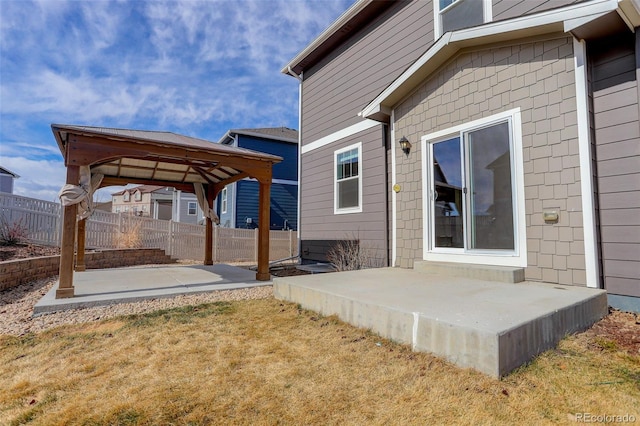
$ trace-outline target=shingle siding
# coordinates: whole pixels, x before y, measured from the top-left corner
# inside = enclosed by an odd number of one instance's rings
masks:
[[[526,221],[528,265],[525,271],[526,279],[566,284],[586,285],[579,173],[573,43],[572,38],[560,34],[556,37],[459,53],[422,85],[396,109],[396,135],[401,134],[414,141],[419,141],[422,136],[518,107],[521,109],[522,125]],[[397,181],[403,188],[397,197],[397,235],[398,244],[396,264],[402,267],[412,267],[414,259],[422,259],[424,215],[423,210],[420,144],[415,144],[411,156],[405,157],[396,146]],[[561,221],[552,225],[543,223],[542,212],[547,209],[559,209]]]

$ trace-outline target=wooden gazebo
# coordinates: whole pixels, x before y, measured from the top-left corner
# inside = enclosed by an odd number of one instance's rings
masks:
[[[79,207],[78,200],[64,206],[59,279],[59,285],[55,298],[68,298],[74,296],[73,278],[75,237],[77,228],[77,255],[75,265],[77,271],[84,271],[85,218],[78,219],[79,210],[91,205],[91,197],[95,189],[107,186],[134,183],[166,186],[193,193],[198,191],[205,200],[206,231],[204,264],[212,265],[213,215],[208,214],[218,193],[228,184],[250,176],[259,182],[258,265],[256,279],[264,281],[271,279],[268,268],[269,256],[270,192],[273,164],[283,161],[281,157],[214,143],[169,132],[146,131],[52,124],[52,130],[64,159],[66,170],[66,187],[86,198],[83,207]]]

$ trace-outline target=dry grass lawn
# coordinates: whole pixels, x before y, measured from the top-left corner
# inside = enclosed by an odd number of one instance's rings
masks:
[[[584,334],[564,339],[556,350],[549,351],[500,381],[470,370],[459,369],[428,354],[412,353],[408,347],[398,345],[343,323],[332,317],[326,318],[273,299],[227,302],[169,310],[76,326],[66,326],[36,335],[0,338],[0,424],[60,425],[65,424],[100,425],[275,424],[542,424],[575,423],[578,412],[599,415],[632,415],[640,422],[640,354],[629,354],[610,342],[598,342],[596,337]]]

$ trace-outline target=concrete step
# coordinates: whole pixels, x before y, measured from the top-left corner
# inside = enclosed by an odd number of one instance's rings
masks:
[[[445,262],[421,261],[414,261],[414,268],[415,271],[432,275],[456,277],[498,282],[509,283],[519,283],[525,280],[524,268],[518,267],[509,267]]]

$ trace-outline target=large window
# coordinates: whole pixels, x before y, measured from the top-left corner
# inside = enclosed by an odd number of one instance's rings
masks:
[[[521,140],[517,128],[520,124],[519,109],[435,134],[424,137],[425,183],[423,189],[425,200],[425,259],[431,254],[497,256],[519,256],[524,239],[524,231],[517,226],[524,223],[521,156]]]
[[[434,0],[434,16],[436,16],[435,29],[435,33],[436,39],[446,32],[476,26],[491,21],[491,0]]]
[[[363,144],[359,143],[342,149],[335,151],[334,163],[335,173],[334,200],[334,212],[337,214],[362,212],[362,179],[361,175],[362,145]]]

